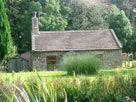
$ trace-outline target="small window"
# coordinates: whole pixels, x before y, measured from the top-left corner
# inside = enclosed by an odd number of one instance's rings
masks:
[[[56,56],[47,56],[47,68],[56,68],[56,64],[57,60],[56,62]]]

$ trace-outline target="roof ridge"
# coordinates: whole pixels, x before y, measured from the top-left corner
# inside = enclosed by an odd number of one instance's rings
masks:
[[[48,33],[51,32],[49,33],[53,32],[51,33],[58,32],[85,32],[98,31],[109,31],[109,29],[104,29],[102,30],[71,30],[59,31],[40,31],[40,33]]]

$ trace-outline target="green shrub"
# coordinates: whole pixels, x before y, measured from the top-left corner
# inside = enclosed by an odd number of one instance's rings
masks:
[[[6,65],[9,59],[10,59],[16,56],[17,54],[16,50],[17,52],[17,47],[13,45],[13,42],[11,46],[10,45],[10,50],[5,56],[2,60],[1,62],[0,60],[0,65]]]
[[[97,72],[100,68],[102,64],[102,61],[96,56],[88,54],[90,53],[81,54],[77,54],[69,53],[65,55],[64,55],[61,61],[60,62],[60,66],[61,70],[67,71],[69,73],[67,74],[72,74],[74,72],[77,74],[93,74]]]

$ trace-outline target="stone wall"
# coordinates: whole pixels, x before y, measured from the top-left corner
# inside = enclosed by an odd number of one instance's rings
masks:
[[[105,51],[104,52],[103,59],[104,67],[105,69],[114,68],[118,68],[122,67],[122,50],[107,50]]]
[[[31,56],[31,52],[27,52],[20,55],[20,56],[27,60],[28,60],[29,65],[32,66],[32,61]]]
[[[91,54],[92,55],[101,55],[102,57],[103,64],[103,68],[107,69],[111,68],[115,68],[123,66],[122,65],[122,50],[104,50],[102,51],[77,51],[78,53],[83,52],[81,53],[86,52],[87,52]],[[58,67],[60,56],[61,56],[66,53],[68,52],[32,52],[32,60],[33,68],[35,68],[39,71],[49,70],[47,68],[46,56],[56,55],[57,57],[57,65]]]
[[[47,67],[46,56],[49,56],[56,55],[58,60],[57,61],[57,66],[59,62],[59,60],[60,52],[32,52],[32,60],[33,68],[35,68],[39,71],[43,71],[48,70]]]

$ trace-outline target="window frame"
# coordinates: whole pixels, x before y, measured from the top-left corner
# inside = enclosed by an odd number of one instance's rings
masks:
[[[55,55],[48,55],[47,57],[46,55],[46,60],[47,68],[56,68],[57,66],[57,56]],[[49,67],[49,62],[53,62],[55,64],[54,67]],[[56,59],[48,59],[48,57],[54,57]]]

